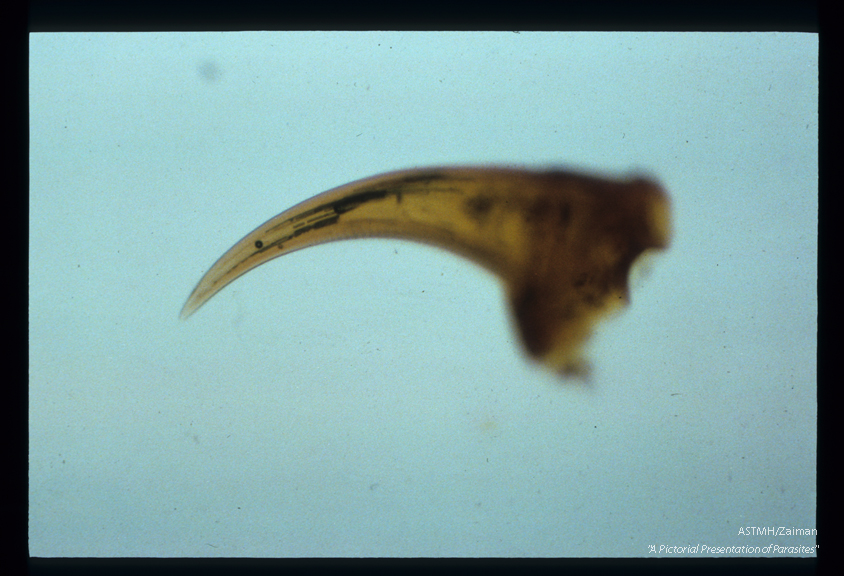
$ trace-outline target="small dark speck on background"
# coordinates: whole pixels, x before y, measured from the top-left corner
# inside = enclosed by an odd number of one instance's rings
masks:
[[[197,70],[200,76],[205,82],[212,83],[218,81],[221,75],[221,71],[215,62],[211,60],[204,60],[198,64]]]

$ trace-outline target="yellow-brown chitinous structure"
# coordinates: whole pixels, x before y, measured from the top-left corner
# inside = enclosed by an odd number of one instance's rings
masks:
[[[670,201],[660,185],[649,179],[612,180],[558,170],[537,171],[487,167],[448,167],[413,169],[384,174],[347,184],[317,195],[277,215],[247,235],[220,258],[202,278],[186,302],[181,314],[185,319],[232,281],[258,265],[293,251],[329,241],[367,237],[399,238],[424,242],[461,254],[491,270],[504,281],[525,350],[529,355],[563,374],[583,374],[586,366],[580,354],[596,320],[629,301],[628,277],[632,264],[644,251],[667,248],[670,237]]]

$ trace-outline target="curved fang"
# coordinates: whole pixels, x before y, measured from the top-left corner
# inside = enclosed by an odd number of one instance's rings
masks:
[[[465,256],[490,269],[504,281],[525,350],[533,357],[566,374],[584,374],[586,366],[579,355],[595,321],[628,301],[628,275],[633,262],[646,250],[667,248],[670,237],[670,201],[660,185],[648,179],[611,180],[563,171],[539,171],[478,167],[414,169],[389,173],[343,185],[308,199],[274,217],[239,241],[212,266],[193,290],[180,315],[186,319],[215,294],[249,270],[279,256],[320,243],[359,237],[399,238],[429,243]]]

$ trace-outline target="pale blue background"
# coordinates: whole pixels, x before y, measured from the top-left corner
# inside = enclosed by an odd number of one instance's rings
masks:
[[[814,537],[737,536],[745,526],[815,527],[816,495],[817,36],[812,34],[213,33],[209,34],[35,34],[31,36],[30,347],[30,552],[37,556],[523,556],[647,556],[651,545],[812,545]],[[462,259],[425,246],[384,239],[328,244],[286,256],[239,279],[186,322],[177,319],[185,298],[208,267],[238,239],[285,208],[336,185],[397,168],[462,163],[568,166],[618,175],[637,169],[660,179],[674,197],[675,243],[635,285],[632,308],[602,327],[589,351],[595,367],[591,389],[563,383],[522,357],[496,278]]]

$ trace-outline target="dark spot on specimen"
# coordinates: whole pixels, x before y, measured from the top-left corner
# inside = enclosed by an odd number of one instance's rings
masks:
[[[546,199],[538,199],[526,207],[526,221],[531,222],[546,221],[552,213],[553,203]]]
[[[465,203],[465,207],[468,214],[476,219],[481,219],[489,213],[494,203],[492,199],[486,196],[469,197]]]
[[[569,203],[564,203],[559,206],[559,213],[560,225],[564,226],[568,225],[571,217],[571,211]]]
[[[263,247],[263,243],[261,240],[257,240],[255,243],[255,247],[259,249],[260,249]]]

